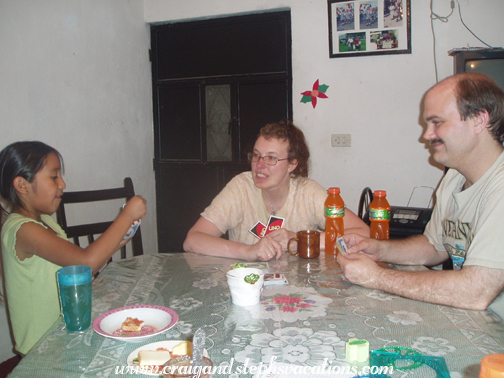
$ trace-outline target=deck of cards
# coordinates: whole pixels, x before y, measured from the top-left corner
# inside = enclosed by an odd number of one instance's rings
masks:
[[[342,237],[340,236],[338,236],[336,240],[336,246],[339,252],[343,254],[346,254],[348,251],[347,247]]]
[[[281,273],[272,273],[268,274],[265,274],[264,279],[264,286],[275,285],[284,285],[288,284],[288,281],[285,275]]]

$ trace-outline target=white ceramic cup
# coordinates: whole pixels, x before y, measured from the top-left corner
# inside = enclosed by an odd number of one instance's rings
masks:
[[[264,283],[264,271],[253,268],[239,268],[228,271],[226,274],[233,304],[241,306],[250,306],[258,304],[260,299],[260,295],[262,291]],[[245,281],[245,277],[251,274],[255,274],[259,275],[259,279],[253,284],[248,283]]]

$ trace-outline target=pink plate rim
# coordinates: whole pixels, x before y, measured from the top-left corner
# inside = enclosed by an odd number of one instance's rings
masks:
[[[168,330],[174,326],[178,321],[178,314],[173,310],[169,308],[161,306],[155,305],[135,305],[131,306],[126,306],[110,310],[98,316],[93,322],[93,327],[94,331],[101,335],[106,337],[110,337],[118,339],[128,339],[143,338],[147,336],[153,336],[164,332]],[[101,329],[101,321],[108,316],[115,313],[132,309],[155,309],[163,311],[169,314],[171,318],[171,320],[168,326],[151,334],[147,335],[126,337],[115,336],[106,332]]]

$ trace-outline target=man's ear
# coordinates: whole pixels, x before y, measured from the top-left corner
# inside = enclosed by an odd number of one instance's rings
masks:
[[[27,184],[27,180],[20,176],[18,176],[14,178],[13,184],[15,189],[21,194],[26,194],[28,193]]]
[[[476,134],[478,134],[485,130],[487,130],[488,126],[489,118],[489,114],[485,109],[484,111],[480,111],[477,115],[473,117],[474,123],[474,130]]]

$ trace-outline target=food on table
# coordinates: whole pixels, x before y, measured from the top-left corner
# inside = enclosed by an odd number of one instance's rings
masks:
[[[188,341],[182,341],[182,342],[176,345],[172,350],[172,354],[180,356],[185,355],[191,355],[192,353],[192,342]]]
[[[243,268],[247,267],[242,263],[238,263],[236,264],[233,266],[232,265],[232,269]]]
[[[183,341],[176,345],[170,350],[164,347],[160,347],[155,350],[140,350],[137,357],[133,359],[133,365],[137,365],[147,369],[152,370],[152,372],[161,372],[165,363],[172,358],[177,356],[181,356],[192,355],[192,342],[188,341]]]
[[[158,350],[142,350],[138,352],[138,362],[139,366],[159,366],[164,365],[167,361],[171,359],[171,355],[170,351],[163,348],[159,348]]]
[[[145,322],[136,318],[127,317],[127,318],[122,324],[121,329],[124,331],[130,331],[137,332],[141,331],[142,327],[144,326]]]

